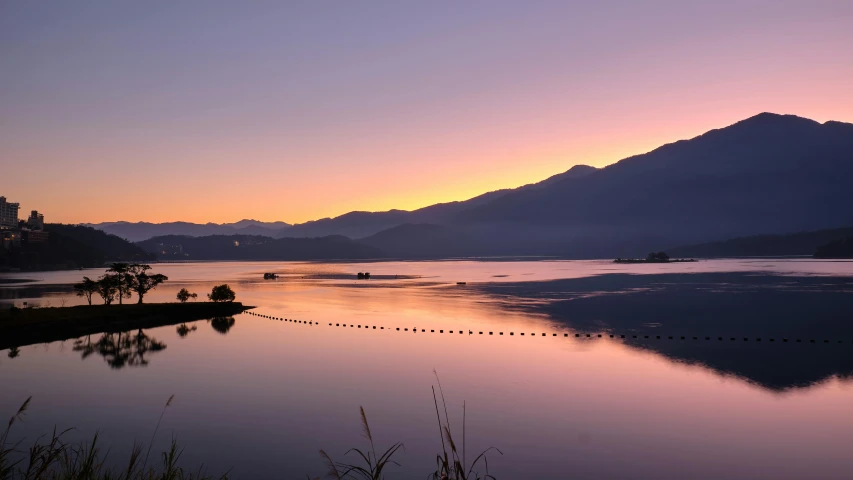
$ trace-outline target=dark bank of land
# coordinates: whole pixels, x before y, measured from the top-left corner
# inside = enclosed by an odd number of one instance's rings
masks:
[[[647,258],[643,259],[629,258],[618,258],[614,260],[614,263],[630,264],[653,263],[683,263],[696,262],[696,259],[672,259],[666,252],[653,252],[648,254]]]
[[[688,263],[695,262],[698,260],[692,259],[682,259],[662,260],[636,259],[618,258],[614,260],[614,263],[629,264],[635,264],[658,263]]]
[[[12,347],[51,342],[98,333],[124,331],[170,325],[216,317],[231,316],[252,308],[239,302],[202,302],[198,303],[173,303],[81,306],[54,308],[32,308],[12,310],[6,309],[0,310],[0,350]]]
[[[671,255],[686,257],[713,258],[746,257],[801,256],[813,256],[817,258],[853,258],[853,227],[807,231],[785,234],[761,235],[733,238],[721,241],[712,242],[666,249]],[[844,244],[849,245],[845,250]]]
[[[111,261],[134,262],[148,262],[156,259],[156,255],[150,254],[139,247],[121,238],[90,227],[77,225],[45,224],[45,230],[48,234],[48,240],[41,242],[13,245],[8,248],[0,248],[0,271],[30,271],[63,270],[100,267]]]

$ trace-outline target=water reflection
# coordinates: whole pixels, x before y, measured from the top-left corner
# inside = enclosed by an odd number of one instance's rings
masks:
[[[224,335],[228,333],[230,329],[234,326],[235,322],[234,317],[214,317],[210,322],[213,329],[220,333]]]
[[[128,366],[133,367],[146,366],[150,363],[146,356],[150,353],[155,353],[165,349],[166,345],[147,335],[140,329],[135,334],[130,332],[104,333],[97,341],[92,342],[91,335],[74,341],[73,351],[80,353],[83,360],[95,353],[103,357],[107,364],[114,369],[121,369]]]
[[[195,325],[194,324],[191,328],[186,324],[184,323],[175,328],[178,335],[182,338],[185,338],[188,334],[197,330],[197,326]]]
[[[18,347],[13,347],[9,349],[7,356],[11,359],[17,358],[20,354],[20,351]]]
[[[853,376],[853,281],[846,277],[783,276],[755,273],[650,274],[649,275],[608,274],[592,277],[541,282],[482,284],[475,288],[497,300],[503,309],[541,314],[556,324],[580,332],[609,332],[626,336],[625,344],[630,347],[656,353],[674,362],[702,366],[719,375],[734,376],[773,391],[811,387],[835,376],[848,382]]]

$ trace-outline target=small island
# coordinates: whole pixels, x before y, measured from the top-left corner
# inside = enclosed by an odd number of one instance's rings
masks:
[[[629,258],[618,258],[614,260],[614,263],[627,264],[656,263],[683,263],[696,262],[696,259],[671,259],[667,253],[663,252],[653,252],[648,254],[647,258],[643,259]]]

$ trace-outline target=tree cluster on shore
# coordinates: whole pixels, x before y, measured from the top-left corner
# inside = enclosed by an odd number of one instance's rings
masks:
[[[164,274],[150,274],[151,266],[146,264],[113,263],[99,279],[93,280],[84,276],[82,282],[74,285],[77,296],[85,297],[90,306],[93,298],[96,294],[103,299],[105,305],[111,305],[116,299],[120,305],[124,298],[130,298],[135,293],[138,297],[137,303],[141,304],[145,295],[151,290],[169,279]]]

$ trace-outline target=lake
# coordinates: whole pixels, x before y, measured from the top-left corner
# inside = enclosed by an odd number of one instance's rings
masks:
[[[34,399],[24,422],[15,426],[14,437],[32,439],[53,429],[74,427],[70,440],[99,433],[114,462],[123,463],[134,441],[148,442],[167,399],[174,394],[158,432],[155,449],[162,449],[173,435],[186,448],[181,462],[188,467],[203,463],[211,474],[229,470],[237,479],[322,477],[327,470],[317,451],[323,449],[337,460],[356,460],[346,450],[367,445],[361,434],[359,407],[363,405],[379,450],[399,441],[405,446],[388,478],[424,478],[435,470],[435,456],[441,448],[432,389],[439,377],[456,443],[461,443],[464,401],[467,460],[493,445],[503,453],[489,452],[489,471],[499,479],[627,478],[690,479],[847,479],[853,463],[853,262],[803,259],[735,259],[676,264],[616,265],[609,261],[502,260],[356,263],[222,262],[153,265],[171,280],[146,296],[146,302],[171,301],[182,286],[203,296],[216,284],[229,283],[244,304],[256,306],[252,314],[144,330],[147,348],[123,353],[91,346],[120,340],[100,336],[0,351],[0,415],[11,415],[30,394]],[[69,286],[86,275],[96,278],[103,270],[0,274],[0,303],[52,306],[80,304]],[[371,272],[371,280],[355,280],[357,272]],[[265,272],[279,273],[278,280],[262,280]],[[258,315],[298,321],[271,320]]]

